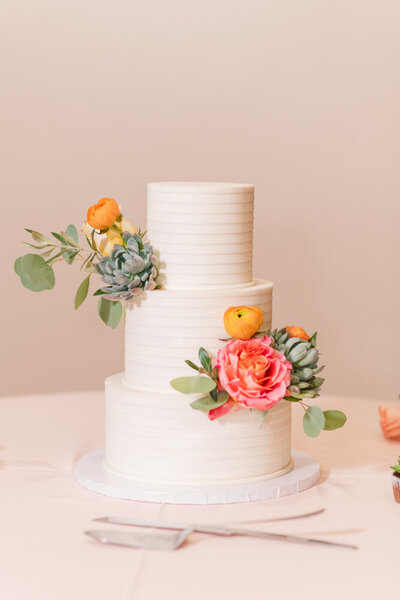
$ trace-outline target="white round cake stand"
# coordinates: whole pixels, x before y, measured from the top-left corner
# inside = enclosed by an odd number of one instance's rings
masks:
[[[129,500],[159,503],[182,504],[195,504],[200,505],[250,502],[276,498],[297,493],[309,488],[319,480],[320,474],[319,463],[305,453],[296,450],[292,451],[294,466],[290,472],[277,478],[249,482],[199,485],[159,484],[132,480],[109,472],[104,466],[104,450],[99,450],[85,455],[76,463],[74,471],[76,481],[85,488],[104,495]]]

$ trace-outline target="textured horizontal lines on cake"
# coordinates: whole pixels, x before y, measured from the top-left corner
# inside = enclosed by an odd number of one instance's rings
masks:
[[[198,348],[202,346],[213,355],[225,344],[220,340],[228,338],[223,323],[223,315],[228,306],[238,304],[259,306],[262,310],[264,317],[263,330],[271,326],[272,312],[272,283],[256,279],[254,284],[238,289],[227,288],[203,290],[157,290],[143,294],[127,307],[125,329],[125,369],[124,384],[139,389],[158,389],[165,392],[171,392],[169,381],[175,377],[191,375],[190,370],[184,361],[188,359],[197,362]]]
[[[158,182],[148,183],[149,199],[150,197],[150,192],[160,192],[163,194],[170,194],[178,196],[188,194],[191,196],[206,194],[206,195],[215,194],[223,201],[225,195],[233,195],[254,194],[254,184],[244,184],[228,182]]]
[[[194,482],[236,480],[261,477],[266,473],[286,468],[290,461],[291,403],[279,403],[269,411],[264,420],[261,411],[242,409],[222,419],[211,422],[203,412],[188,409],[189,399],[177,393],[167,394],[131,390],[123,385],[121,374],[106,379],[106,465],[110,470],[126,476],[144,480]]]
[[[164,274],[166,288],[176,288],[194,284],[207,286],[217,284],[226,286],[249,282],[252,278],[252,238],[254,215],[254,186],[247,184],[215,183],[171,183],[148,184],[148,211],[147,230],[153,246],[161,261],[161,270]]]

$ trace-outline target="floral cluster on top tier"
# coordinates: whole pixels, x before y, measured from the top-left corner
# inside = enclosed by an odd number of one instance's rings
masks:
[[[124,218],[117,202],[111,198],[101,198],[98,203],[90,207],[87,212],[87,219],[81,228],[89,248],[82,248],[77,228],[70,224],[64,231],[51,233],[52,238],[34,230],[26,229],[36,244],[26,243],[29,247],[39,252],[27,254],[16,259],[14,269],[25,287],[35,292],[53,289],[55,282],[54,264],[60,260],[70,264],[77,261],[81,262],[81,269],[86,275],[75,295],[75,309],[79,308],[88,295],[91,276],[98,273],[104,285],[94,292],[93,296],[100,296],[98,303],[98,312],[102,320],[113,329],[117,326],[123,313],[122,301],[130,300],[144,290],[151,290],[157,288],[158,264],[150,244],[146,239],[146,235]]]
[[[260,307],[250,306],[229,307],[224,313],[224,325],[227,332],[231,337],[223,340],[227,344],[217,352],[216,360],[202,347],[199,351],[200,366],[187,359],[188,366],[197,371],[199,375],[192,377],[181,377],[171,381],[171,387],[185,394],[195,393],[204,395],[190,404],[193,409],[206,411],[210,420],[219,418],[234,410],[245,408],[260,410],[266,416],[269,409],[282,400],[299,403],[304,410],[303,425],[305,433],[311,437],[316,437],[323,429],[332,430],[342,427],[347,420],[343,412],[336,410],[323,411],[320,407],[308,404],[308,400],[318,397],[324,379],[318,376],[324,367],[318,365],[319,353],[316,347],[317,332],[310,337],[301,327],[289,326],[282,329],[269,331],[258,331],[263,321],[263,315]]]

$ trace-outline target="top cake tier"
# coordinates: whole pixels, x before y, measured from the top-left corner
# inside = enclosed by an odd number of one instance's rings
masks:
[[[242,287],[252,281],[252,253],[254,198],[254,185],[230,183],[163,182],[148,184],[148,206],[147,229],[149,238],[155,251],[159,252],[161,261],[160,270],[165,276],[163,287],[170,289],[183,289],[208,286],[218,287],[233,286]]]

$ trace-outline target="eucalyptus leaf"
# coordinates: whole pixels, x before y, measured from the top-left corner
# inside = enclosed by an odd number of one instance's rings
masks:
[[[216,402],[218,398],[218,391],[216,386],[210,393],[211,398]]]
[[[59,233],[55,232],[51,232],[54,238],[61,242],[64,246],[68,246],[68,243],[64,237]]]
[[[52,240],[39,232],[33,230],[28,232],[32,233],[31,234],[34,240],[40,244],[45,244],[52,243]]]
[[[20,276],[22,284],[28,289],[32,291],[38,292],[53,288],[55,284],[55,277],[54,272],[51,266],[47,264],[43,257],[35,254],[28,254],[21,257],[17,258],[14,264],[14,271]]]
[[[182,393],[187,394],[195,393],[206,394],[212,391],[216,386],[216,382],[209,377],[195,376],[190,377],[182,377],[174,379],[169,384],[176,390]]]
[[[307,408],[303,418],[303,427],[304,431],[308,436],[313,437],[317,437],[320,433],[324,427],[325,421],[325,417],[323,412],[320,407],[316,406],[312,406]]]
[[[229,395],[225,392],[223,392],[216,402],[208,395],[194,401],[190,405],[193,409],[198,410],[208,411],[219,407],[225,404],[229,398]]]
[[[79,235],[76,226],[72,224],[71,224],[66,228],[65,232],[68,237],[72,238],[72,239],[75,243],[79,243]]]
[[[342,411],[336,410],[328,410],[323,412],[325,419],[324,430],[333,430],[337,429],[341,427],[346,423],[347,419],[346,415]]]
[[[21,276],[21,268],[22,258],[24,257],[20,257],[16,259],[14,263],[14,269],[15,273],[19,276]]]
[[[79,252],[80,251],[73,248],[68,248],[63,251],[61,255],[64,261],[68,264],[72,264],[72,263]]]
[[[121,318],[123,313],[123,309],[122,305],[120,301],[110,301],[100,296],[98,303],[98,312],[100,317],[106,325],[114,329],[116,328]]]
[[[101,290],[103,289],[98,289],[97,291],[93,293],[93,296],[101,296],[105,294],[106,293]]]
[[[209,373],[211,373],[212,369],[211,364],[211,360],[209,355],[207,351],[202,347],[199,350],[199,359],[204,369]]]
[[[199,371],[199,367],[196,364],[189,360],[185,360],[185,362],[188,366],[197,371]]]
[[[49,246],[48,245],[48,244],[37,245],[31,244],[27,242],[24,242],[24,244],[34,249],[43,249]]]
[[[77,290],[75,297],[75,309],[78,309],[82,303],[83,303],[87,296],[88,295],[90,279],[90,273],[81,283]]]
[[[54,249],[55,248],[52,248],[40,254],[44,259],[48,259],[51,255]]]

